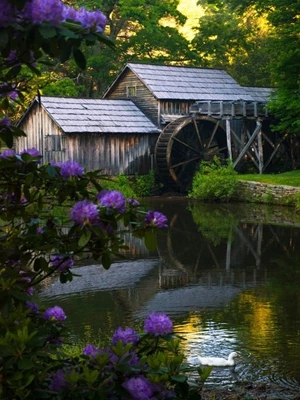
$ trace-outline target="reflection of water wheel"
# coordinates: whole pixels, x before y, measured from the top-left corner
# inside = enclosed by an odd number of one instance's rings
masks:
[[[197,117],[188,117],[179,118],[168,125],[160,135],[156,143],[155,154],[156,165],[161,178],[165,185],[178,185],[184,190],[189,189],[193,175],[197,169],[199,163],[203,160],[212,160],[215,155],[223,158],[227,157],[226,133],[220,122],[207,116],[201,116]]]

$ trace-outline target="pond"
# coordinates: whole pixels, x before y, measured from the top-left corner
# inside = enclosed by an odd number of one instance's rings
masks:
[[[79,266],[76,271],[82,277],[74,278],[72,283],[62,285],[55,279],[47,282],[40,292],[40,296],[49,305],[56,304],[62,306],[68,317],[68,325],[72,330],[75,340],[97,340],[99,336],[109,334],[119,326],[140,326],[150,311],[166,312],[173,320],[176,332],[187,339],[183,342],[185,355],[190,359],[196,355],[227,357],[230,352],[237,351],[242,357],[234,371],[215,368],[207,382],[208,385],[233,384],[238,381],[271,381],[300,391],[300,217],[291,208],[243,204],[211,205],[196,203],[180,198],[159,198],[146,201],[148,208],[161,211],[168,216],[169,230],[159,235],[157,251],[148,252],[141,240],[131,240],[128,261],[116,261],[108,272],[98,265]]]

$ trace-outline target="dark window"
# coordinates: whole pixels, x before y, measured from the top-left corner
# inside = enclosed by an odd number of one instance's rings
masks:
[[[136,97],[136,86],[127,86],[127,97]]]

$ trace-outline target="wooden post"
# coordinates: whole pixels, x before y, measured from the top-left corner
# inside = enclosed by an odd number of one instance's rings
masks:
[[[231,138],[231,134],[230,119],[228,118],[226,118],[226,133],[227,141],[228,155],[230,160],[232,160],[232,155]]]
[[[261,127],[259,129],[257,138],[258,142],[258,158],[259,170],[259,174],[262,174],[264,166],[263,151],[262,138],[261,123],[258,119],[257,122],[257,126]]]
[[[241,152],[240,153],[238,157],[235,161],[233,165],[235,168],[247,152],[250,147],[256,138],[258,133],[259,132],[261,127],[261,123],[258,121],[257,120],[257,125],[253,133],[248,141]]]

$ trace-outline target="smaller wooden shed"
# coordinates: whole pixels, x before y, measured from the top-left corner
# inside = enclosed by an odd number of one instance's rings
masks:
[[[35,147],[41,151],[44,163],[65,161],[70,160],[76,161],[89,170],[102,169],[103,173],[114,175],[121,173],[128,175],[148,173],[153,167],[153,149],[159,133],[160,129],[152,123],[131,100],[81,99],[73,98],[47,97],[43,96],[39,99],[35,98],[19,122],[18,126],[27,133],[27,137],[18,139],[16,147],[18,152],[26,148]]]

